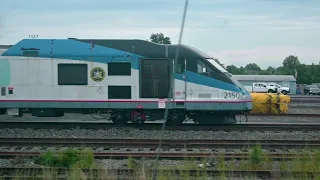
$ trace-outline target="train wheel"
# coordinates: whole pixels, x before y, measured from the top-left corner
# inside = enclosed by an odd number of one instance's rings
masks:
[[[145,113],[144,113],[141,111],[134,111],[130,113],[130,121],[134,123],[135,124],[136,124],[140,125],[145,123],[146,117]]]
[[[177,125],[181,125],[185,119],[185,114],[183,113],[172,113],[168,118],[167,123],[168,125],[172,125],[176,126]]]
[[[128,116],[127,118],[124,113],[120,112],[116,112],[118,113],[113,114],[112,118],[112,122],[117,125],[123,125],[127,123],[129,119],[128,120]]]

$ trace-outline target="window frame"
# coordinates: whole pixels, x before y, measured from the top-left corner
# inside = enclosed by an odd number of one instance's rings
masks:
[[[197,64],[196,62],[197,68],[196,70],[197,74],[204,75],[210,77],[214,78],[213,77],[211,74],[212,71],[212,73],[216,71],[216,69],[211,67],[210,64],[208,64],[205,60],[201,58],[197,58]],[[201,68],[203,69],[202,70],[204,69],[202,68],[205,68],[205,72],[199,72],[198,70],[199,62],[203,65],[205,66]]]
[[[108,99],[128,99],[132,99],[132,86],[130,85],[108,85],[107,89],[108,93]],[[115,87],[117,88],[121,87],[125,87],[130,89],[130,97],[129,98],[119,97],[121,98],[117,97],[117,98],[112,97],[110,98],[110,88],[109,90],[110,86],[111,88]]]
[[[177,62],[176,60],[177,63],[175,65],[175,73],[178,74],[184,74],[186,71],[186,67],[187,59],[185,58],[178,58]],[[178,65],[181,65],[181,67],[178,67]],[[182,61],[182,65],[181,63]]]
[[[57,84],[60,86],[87,86],[89,82],[88,73],[88,64],[86,63],[58,63],[57,66]],[[60,77],[64,75],[59,73],[62,73],[59,71],[62,66],[73,66],[71,65],[80,66],[85,66],[85,75],[86,79],[85,77],[85,82],[81,83],[70,83],[60,82],[60,79],[63,79],[63,77]]]
[[[131,76],[132,74],[131,70],[132,68],[132,63],[129,61],[121,62],[121,61],[119,62],[115,61],[113,62],[109,62],[107,63],[108,67],[108,76]],[[113,64],[127,64],[131,65],[129,67],[129,73],[127,74],[119,74],[115,73],[111,74],[109,73],[114,71],[110,71],[110,65],[111,65]],[[117,70],[116,72],[118,72]]]

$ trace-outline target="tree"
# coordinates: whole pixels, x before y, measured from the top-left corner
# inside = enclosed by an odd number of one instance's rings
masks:
[[[238,68],[236,66],[232,65],[228,65],[226,68],[229,73],[234,74],[240,74],[238,72]]]
[[[275,74],[276,73],[276,69],[270,66],[265,70],[270,74]]]
[[[297,81],[298,84],[303,84],[320,83],[320,62],[315,64],[308,65],[304,64],[301,64],[297,56],[291,55],[290,55],[283,60],[282,66],[275,68],[270,66],[266,69],[261,69],[258,65],[254,63],[250,63],[248,64],[244,67],[239,67],[239,68],[233,65],[230,65],[226,66],[227,71],[231,73],[231,74],[240,75],[247,75],[255,73],[251,71],[259,71],[259,73],[257,74],[264,75],[274,75],[272,74],[281,75],[295,75],[295,69],[298,72]]]
[[[250,63],[245,66],[246,70],[255,70],[259,71],[262,69],[256,64],[254,63]]]
[[[151,42],[152,42],[160,44],[171,44],[171,41],[169,37],[164,37],[164,34],[162,33],[152,33],[150,37]]]
[[[291,56],[286,57],[283,62],[283,66],[285,67],[294,68],[298,65],[300,64],[298,57],[293,55],[289,55]]]
[[[232,65],[228,66],[226,68],[228,72],[232,74],[245,75],[246,73],[245,67],[244,69],[243,67],[237,68],[236,66]]]

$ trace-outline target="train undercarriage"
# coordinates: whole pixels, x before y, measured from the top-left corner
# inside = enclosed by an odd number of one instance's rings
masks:
[[[49,108],[45,109],[22,109],[15,108],[11,109],[0,109],[0,114],[21,117],[26,113],[36,117],[63,117],[65,113],[71,113],[90,114],[93,119],[100,120],[104,120],[111,121],[115,124],[119,125],[123,125],[129,122],[135,124],[141,125],[148,121],[152,121],[163,120],[165,117],[165,110],[161,110],[127,109],[118,109],[114,110],[100,109],[53,109]],[[169,125],[179,125],[191,119],[194,123],[199,124],[215,125],[216,124],[232,124],[236,123],[236,114],[242,114],[246,116],[246,112],[240,112],[221,111],[217,112],[205,111],[190,111],[173,109],[169,109],[167,113],[167,119],[166,123]]]

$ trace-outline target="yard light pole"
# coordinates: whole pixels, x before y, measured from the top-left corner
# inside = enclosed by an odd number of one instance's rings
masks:
[[[34,39],[38,37],[38,35],[29,35],[30,38]]]

